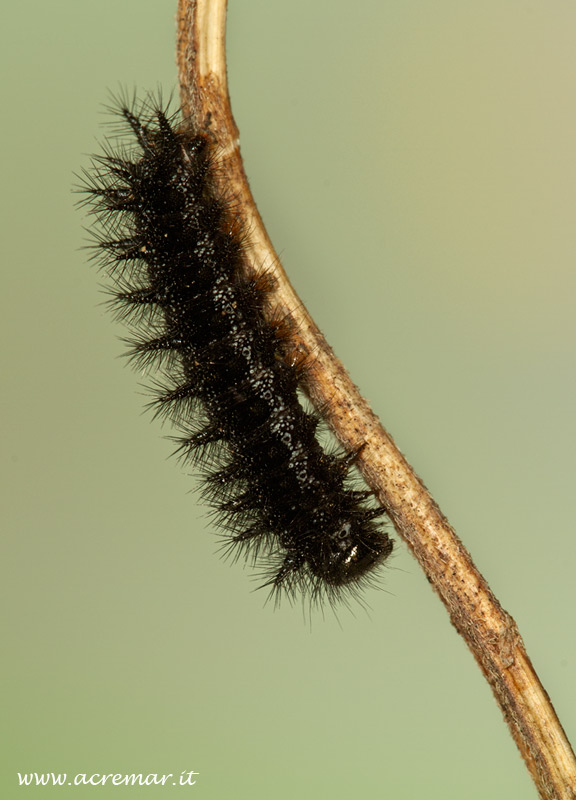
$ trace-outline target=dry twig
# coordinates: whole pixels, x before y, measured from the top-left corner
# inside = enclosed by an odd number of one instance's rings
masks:
[[[441,511],[364,400],[298,298],[279,263],[250,192],[239,151],[238,132],[231,113],[227,89],[225,47],[226,0],[179,0],[178,23],[178,61],[183,112],[198,128],[211,131],[223,152],[220,178],[226,191],[233,194],[250,236],[247,252],[248,268],[253,274],[273,268],[277,284],[270,301],[273,315],[288,315],[295,329],[294,344],[298,357],[311,356],[306,388],[313,402],[327,411],[327,419],[339,440],[350,451],[365,443],[357,464],[390,516],[399,535],[405,540],[449,612],[451,621],[466,642],[490,685],[542,799],[576,800],[576,760],[555,711],[530,662],[514,620],[504,611]]]

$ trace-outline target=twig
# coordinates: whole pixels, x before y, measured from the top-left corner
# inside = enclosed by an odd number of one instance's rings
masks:
[[[178,61],[183,113],[196,127],[212,132],[223,156],[220,174],[223,190],[232,196],[250,234],[246,253],[247,267],[254,275],[272,269],[277,283],[270,299],[271,314],[286,316],[293,322],[295,358],[309,357],[306,388],[313,402],[323,410],[338,439],[350,451],[364,444],[357,463],[366,480],[388,512],[399,535],[405,540],[449,612],[452,623],[466,642],[490,685],[542,799],[576,800],[576,759],[555,711],[530,662],[514,620],[504,611],[473,563],[470,556],[424,486],[359,393],[289,283],[266,232],[248,186],[239,150],[238,131],[231,113],[226,79],[225,30],[227,0],[179,0],[178,21]]]

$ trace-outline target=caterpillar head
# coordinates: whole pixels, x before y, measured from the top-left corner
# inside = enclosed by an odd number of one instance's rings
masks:
[[[332,586],[343,586],[359,579],[390,554],[393,548],[393,541],[364,518],[341,520],[331,534],[321,540],[319,548],[314,548],[315,552],[309,554],[309,566],[314,575]]]

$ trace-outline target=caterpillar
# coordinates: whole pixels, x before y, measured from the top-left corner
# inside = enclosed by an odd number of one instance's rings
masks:
[[[84,176],[81,189],[96,221],[94,246],[111,279],[111,302],[117,314],[134,330],[129,354],[139,368],[158,367],[160,377],[153,388],[155,412],[172,420],[179,432],[178,449],[183,458],[192,461],[204,478],[204,496],[212,507],[224,538],[224,549],[235,557],[243,551],[262,576],[262,583],[277,600],[284,593],[293,601],[299,593],[313,602],[340,600],[345,589],[356,595],[392,551],[393,543],[377,519],[385,512],[369,504],[370,491],[356,489],[350,474],[355,453],[330,452],[318,439],[319,416],[303,408],[298,393],[306,363],[291,364],[282,358],[283,339],[288,335],[281,322],[268,321],[263,310],[271,279],[248,277],[242,265],[246,234],[234,211],[234,204],[214,188],[218,149],[212,139],[158,101],[148,98],[142,102],[118,100],[113,110],[132,144],[116,146],[109,139]]]

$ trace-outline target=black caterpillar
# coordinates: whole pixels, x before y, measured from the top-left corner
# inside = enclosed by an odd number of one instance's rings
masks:
[[[85,177],[83,191],[100,224],[95,243],[113,280],[113,305],[139,332],[130,353],[145,368],[159,357],[163,383],[155,390],[157,410],[170,416],[181,431],[180,451],[200,465],[206,480],[205,494],[218,513],[218,522],[226,533],[226,547],[243,546],[265,575],[264,584],[277,599],[284,590],[292,600],[300,590],[312,600],[336,600],[345,586],[355,591],[392,551],[393,543],[375,519],[384,512],[367,504],[370,493],[353,489],[347,476],[355,454],[341,455],[326,452],[317,439],[318,417],[304,410],[297,396],[303,365],[288,365],[282,358],[282,326],[266,321],[263,310],[270,281],[247,277],[243,268],[243,231],[228,202],[214,190],[215,148],[207,134],[191,130],[157,103],[147,101],[139,105],[120,102],[116,112],[136,139],[138,147],[114,149],[109,143]]]

